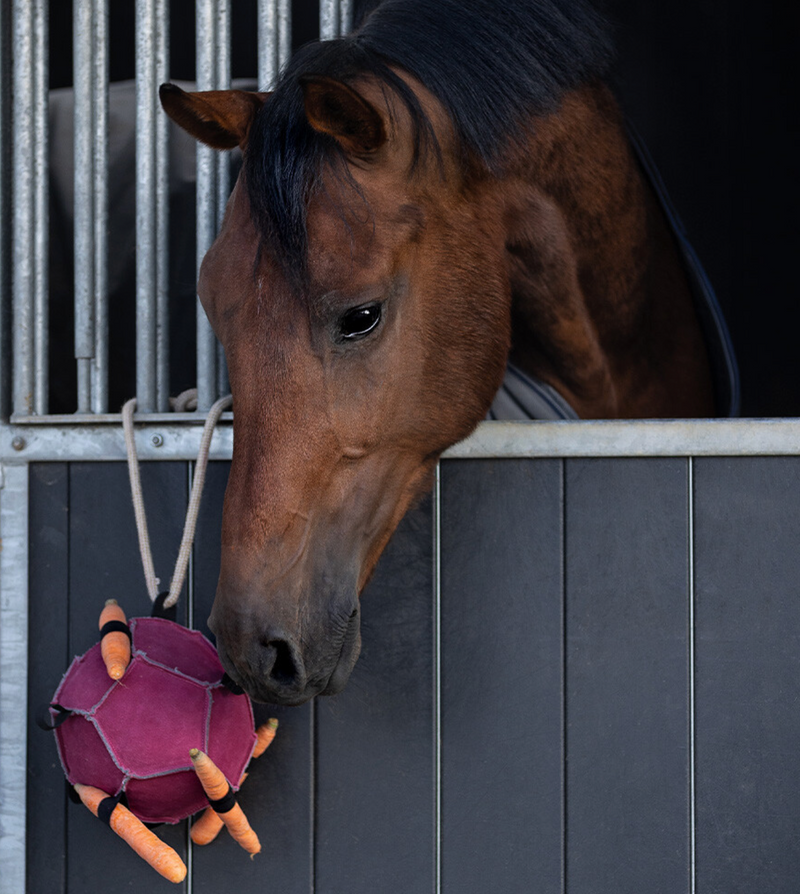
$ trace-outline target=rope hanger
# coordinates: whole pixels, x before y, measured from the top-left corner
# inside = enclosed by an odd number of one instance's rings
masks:
[[[210,445],[214,430],[222,413],[232,405],[232,396],[228,395],[216,401],[209,410],[204,426],[195,469],[195,473],[178,556],[168,592],[163,604],[165,610],[175,606],[183,585],[192,547],[206,473]],[[132,498],[140,551],[147,589],[151,600],[155,603],[159,596],[159,579],[155,573],[146,518],[140,475],[139,462],[135,444],[133,417],[137,399],[133,398],[125,403],[122,409],[122,417]],[[186,405],[197,392],[193,389],[180,395],[175,401],[176,407]]]

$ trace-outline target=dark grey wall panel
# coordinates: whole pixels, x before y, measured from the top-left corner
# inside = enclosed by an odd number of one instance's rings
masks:
[[[687,464],[685,460],[571,460],[566,463],[567,713],[566,763],[567,773],[567,889],[571,894],[665,892],[689,891],[688,769],[687,618],[688,594],[687,537],[688,503]]]
[[[250,766],[248,778],[238,798],[262,845],[262,852],[252,861],[224,829],[216,841],[206,847],[193,847],[193,894],[218,894],[229,891],[241,894],[269,889],[292,894],[307,894],[311,889],[311,858],[312,822],[311,818],[312,706],[291,709],[262,705],[253,705],[257,723],[265,722],[270,716],[278,717],[280,725],[274,742],[261,758]],[[220,535],[223,499],[230,466],[228,462],[213,462],[209,464],[195,539],[193,559],[193,626],[211,637],[206,623],[213,601],[220,567]]]
[[[800,886],[800,779],[797,769],[798,735],[798,704],[800,700],[800,597],[800,460],[796,458],[699,459],[695,463],[695,541],[697,613],[697,755],[698,893],[725,894],[735,891],[767,891],[771,894],[794,894]]]
[[[59,894],[66,889],[66,836],[65,779],[58,759],[52,734],[38,730],[33,721],[52,696],[70,660],[67,644],[69,598],[67,588],[69,561],[68,505],[69,499],[68,465],[59,463],[30,466],[29,557],[29,590],[40,597],[30,599],[29,626],[27,791],[27,870],[26,887],[29,894],[44,892]]]
[[[433,822],[431,509],[428,501],[403,520],[362,597],[362,653],[346,690],[335,698],[317,698],[316,797],[316,891],[361,894],[396,891],[420,894],[432,890],[434,837]]]
[[[451,894],[485,891],[509,892],[535,889],[542,894],[561,891],[562,861],[562,595],[561,462],[496,460],[447,462],[442,468],[442,890]]]
[[[145,585],[135,528],[127,467],[125,463],[73,463],[70,467],[70,553],[69,586],[70,601],[69,642],[70,655],[82,653],[97,641],[99,613],[106,598],[117,598],[129,616],[150,614],[151,605]],[[67,805],[68,875],[67,891],[72,894],[118,892],[122,878],[131,890],[154,892],[181,890],[148,867],[127,845],[79,804]],[[141,477],[156,574],[160,576],[162,589],[167,589],[177,556],[188,497],[186,463],[141,463]],[[186,823],[159,827],[159,836],[186,858]],[[179,620],[185,621],[185,596],[179,604]]]

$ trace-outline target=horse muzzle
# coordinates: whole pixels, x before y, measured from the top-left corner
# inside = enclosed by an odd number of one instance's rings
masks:
[[[229,676],[256,702],[294,706],[302,704],[317,695],[332,695],[341,691],[347,682],[360,652],[360,610],[357,602],[343,620],[334,617],[326,630],[311,638],[291,632],[277,624],[256,627],[254,632],[244,633],[241,627],[237,630],[215,607],[209,620],[209,626],[216,636],[219,657]]]

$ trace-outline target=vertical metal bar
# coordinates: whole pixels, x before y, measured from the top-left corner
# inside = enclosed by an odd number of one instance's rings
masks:
[[[229,89],[231,84],[231,12],[229,0],[219,0],[217,11],[216,89]],[[231,160],[230,153],[224,151],[216,153],[217,173],[217,201],[215,235],[219,232],[225,212],[231,188],[230,178],[231,172],[230,168]],[[221,343],[215,340],[216,354],[216,396],[222,396],[230,391],[225,353]]]
[[[28,730],[27,707],[28,651],[28,469],[26,465],[0,465],[0,541],[4,545],[0,555],[0,827],[2,831],[0,838],[0,894],[14,894],[25,890],[26,823],[26,754],[25,743]]]
[[[85,413],[91,411],[91,368],[95,345],[95,255],[94,144],[96,123],[94,105],[94,30],[95,0],[75,0],[73,8],[74,145],[74,353],[77,363],[78,397],[77,412]]]
[[[168,247],[167,131],[158,102],[158,85],[167,75],[168,4],[163,0],[136,0],[137,194],[136,228],[137,260],[137,412],[163,411],[167,409],[167,285]]]
[[[107,272],[108,250],[108,94],[109,69],[108,48],[108,0],[94,0],[94,53],[92,86],[93,90],[94,142],[93,152],[94,252],[94,351],[92,367],[92,411],[96,413],[108,412],[108,281]]]
[[[10,237],[12,226],[10,206],[8,166],[10,142],[10,46],[10,6],[0,3],[0,419],[6,418],[11,413],[11,367],[10,270]]]
[[[13,344],[14,362],[13,407],[15,414],[47,413],[47,251],[48,200],[47,167],[47,21],[45,0],[15,0],[12,12],[14,45],[13,90],[15,117],[13,148],[13,194],[14,240],[12,282],[13,304]]]
[[[285,65],[291,54],[291,0],[258,0],[258,49],[259,69],[258,78],[259,90],[266,91],[273,87],[281,68]]]
[[[433,852],[433,867],[434,871],[433,886],[434,894],[440,894],[441,890],[442,799],[442,646],[441,629],[442,593],[441,570],[441,462],[436,465],[433,494],[433,517],[432,522],[433,542],[432,546],[433,558],[433,598],[432,617],[433,639],[432,649],[433,655],[433,716],[432,720],[433,738],[433,825],[434,829]]]
[[[257,12],[258,24],[258,88],[261,92],[270,90],[274,84],[278,69],[277,59],[274,52],[277,45],[276,35],[277,31],[276,14],[276,8],[274,0],[258,0]]]
[[[286,63],[291,55],[292,46],[291,41],[292,37],[291,32],[292,19],[291,15],[292,9],[291,0],[276,0],[277,6],[277,29],[278,33],[277,50],[278,73]]]
[[[154,412],[157,407],[157,384],[155,364],[157,345],[157,332],[156,187],[156,158],[155,109],[153,97],[157,88],[155,69],[156,46],[153,38],[157,29],[156,0],[136,0],[136,235],[136,312],[137,320],[136,343],[136,386],[137,406],[138,412]]]
[[[169,172],[168,119],[161,109],[157,96],[157,89],[153,89],[152,100],[155,111],[155,200],[156,204],[155,227],[156,271],[156,394],[158,412],[166,412],[169,407]],[[155,9],[156,18],[154,72],[155,87],[169,80],[169,0],[156,0]]]
[[[338,37],[340,32],[339,15],[339,6],[337,0],[320,0],[320,40],[330,40]]]
[[[33,361],[34,339],[33,314],[33,261],[34,227],[33,190],[34,173],[31,153],[34,137],[33,119],[34,115],[31,87],[34,46],[33,21],[33,7],[25,0],[15,0],[13,7],[13,100],[14,114],[12,192],[13,210],[13,257],[12,280],[13,308],[13,410],[15,414],[28,416],[33,412]]]
[[[49,109],[48,24],[48,0],[32,0],[34,7],[34,31],[35,43],[33,81],[34,103],[34,142],[33,146],[35,170],[34,191],[34,320],[35,334],[34,373],[34,413],[42,415],[48,412],[48,374],[49,240],[48,113]]]
[[[197,150],[197,271],[216,234],[218,221],[219,169],[215,151],[206,146],[198,145]],[[217,56],[220,51],[217,28],[222,5],[228,6],[226,0],[196,0],[196,50],[197,84],[199,90],[212,90],[217,88],[218,77]],[[203,309],[198,300],[197,307],[197,367],[198,411],[207,411],[217,398],[217,342]]]
[[[352,30],[353,24],[353,4],[352,0],[339,0],[339,16],[340,36],[346,35]]]

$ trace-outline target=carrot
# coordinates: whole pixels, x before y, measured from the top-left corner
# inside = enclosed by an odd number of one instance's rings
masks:
[[[224,824],[220,816],[210,805],[199,818],[193,822],[191,830],[191,838],[194,844],[202,846],[209,844],[216,838]],[[257,741],[253,751],[252,758],[258,758],[269,746],[273,740],[278,726],[278,719],[271,718],[256,730]],[[247,777],[247,773],[243,773],[239,783],[240,787]]]
[[[213,808],[208,806],[199,818],[192,823],[190,836],[192,841],[195,845],[204,846],[210,844],[218,835],[224,824],[222,820]]]
[[[260,757],[273,741],[278,727],[278,720],[275,718],[270,718],[267,722],[261,726],[256,730],[257,740],[252,756],[253,759]]]
[[[187,874],[187,868],[178,854],[168,845],[162,841],[142,823],[139,819],[120,803],[111,811],[110,826],[125,842],[155,870],[172,882],[181,882]],[[84,804],[97,816],[99,804],[109,795],[96,787],[79,784],[73,786]]]
[[[129,636],[123,631],[115,630],[106,633],[101,640],[101,653],[109,676],[115,680],[119,680],[124,674],[131,659],[131,642]],[[124,612],[113,598],[106,601],[99,620],[99,630],[103,628],[109,621],[115,621],[127,625],[127,620]]]
[[[224,775],[208,756],[198,749],[190,749],[190,755],[195,771],[208,798],[212,801],[219,800],[227,795],[230,787],[228,781]],[[233,838],[246,850],[253,856],[261,850],[261,846],[257,836],[250,826],[239,804],[235,802],[232,808],[218,814],[227,827]]]

